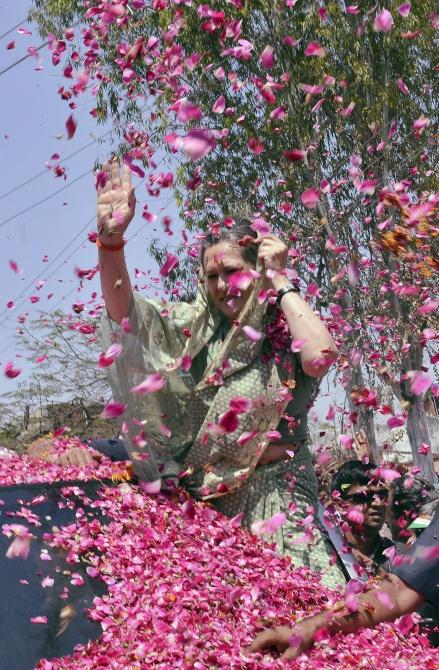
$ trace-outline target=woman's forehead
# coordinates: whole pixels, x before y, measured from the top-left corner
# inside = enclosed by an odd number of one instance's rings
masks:
[[[244,261],[240,248],[237,243],[229,242],[219,242],[211,246],[206,251],[204,257],[204,264],[206,268],[213,265],[225,264],[228,262],[233,263],[238,262],[242,263]]]

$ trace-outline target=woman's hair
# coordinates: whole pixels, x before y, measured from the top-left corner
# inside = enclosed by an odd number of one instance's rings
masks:
[[[200,264],[204,268],[204,258],[207,249],[221,242],[231,243],[239,246],[243,259],[247,262],[255,266],[258,254],[258,245],[248,239],[250,238],[257,239],[257,232],[251,228],[251,223],[249,219],[242,218],[235,221],[234,225],[230,228],[223,226],[219,229],[218,233],[211,232],[207,233],[201,244],[200,253]]]

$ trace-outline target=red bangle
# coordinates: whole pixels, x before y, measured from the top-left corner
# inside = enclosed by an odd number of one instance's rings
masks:
[[[96,242],[97,247],[105,251],[115,251],[113,252],[119,251],[123,249],[125,245],[125,240],[122,240],[122,242],[116,245],[108,245],[104,243],[98,238],[97,237]]]

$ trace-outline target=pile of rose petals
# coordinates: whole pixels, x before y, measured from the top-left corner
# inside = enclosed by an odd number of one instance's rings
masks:
[[[62,467],[56,463],[52,463],[42,459],[31,459],[26,456],[13,455],[6,458],[0,459],[0,486],[8,486],[16,484],[47,483],[64,480],[76,480],[87,481],[91,479],[124,478],[127,474],[127,463],[123,462],[114,463],[104,456],[90,449],[90,453],[98,459],[86,466],[66,466]],[[78,448],[89,449],[86,445],[82,444],[78,438],[56,438],[52,440],[53,450],[59,455],[71,448]]]
[[[63,548],[72,567],[85,559],[88,574],[107,583],[108,595],[96,599],[88,615],[102,626],[101,638],[84,646],[78,646],[72,656],[41,661],[37,670],[105,670],[185,669],[210,670],[217,668],[245,669],[290,667],[308,669],[352,669],[372,667],[376,670],[432,670],[439,667],[439,652],[430,648],[425,637],[413,630],[404,637],[397,625],[387,624],[349,636],[320,641],[308,654],[293,662],[282,661],[270,654],[249,655],[245,649],[257,631],[267,625],[286,624],[337,599],[337,595],[321,586],[317,575],[305,569],[292,569],[289,559],[279,557],[271,547],[204,504],[191,501],[184,492],[174,497],[144,495],[137,486],[125,483],[103,488],[97,500],[91,503],[105,513],[109,523],[105,525],[78,511],[75,522],[45,537],[49,552],[51,547]],[[121,473],[126,464],[113,464],[103,458],[91,474],[90,469],[64,468],[19,456],[0,460],[0,482],[4,485],[27,482],[45,482],[92,477],[108,478]],[[72,499],[78,501],[78,487],[70,487]],[[63,494],[70,495],[67,485]]]

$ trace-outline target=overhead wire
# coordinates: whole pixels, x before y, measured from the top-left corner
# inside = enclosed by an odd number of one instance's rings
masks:
[[[2,39],[18,28],[23,24],[27,22],[27,18],[24,19],[13,26],[7,31],[0,35],[0,40]]]
[[[30,183],[34,181],[38,178],[50,172],[50,168],[47,168],[27,179],[21,183],[0,195],[0,201],[19,190]],[[64,163],[79,154],[83,151],[96,143],[104,138],[112,132],[112,129],[94,139],[88,143],[77,150],[68,155],[62,159],[57,159],[54,164],[58,166],[61,161]]]
[[[0,71],[0,76],[4,75],[9,71],[29,58],[34,56],[38,52],[44,48],[49,44],[50,40],[48,39],[37,47],[32,47],[32,51],[28,53],[19,59],[15,61],[5,68]],[[81,22],[80,20],[72,24],[71,28],[77,27]],[[5,35],[9,34],[16,26],[9,30]]]
[[[0,227],[3,227],[9,223],[22,215],[27,213],[35,208],[40,205],[46,202],[67,189],[92,172],[93,170],[89,169],[74,179],[70,181],[62,187],[56,191],[43,198],[6,219],[0,223]]]
[[[80,235],[82,235],[95,218],[94,214],[80,230],[63,248],[52,260],[49,265],[42,269],[14,299],[13,302],[21,298],[25,292],[32,288],[34,282],[41,278],[47,271],[67,250]],[[7,318],[0,323],[0,326],[4,326],[5,322],[9,320],[12,314],[25,304],[27,297],[24,297],[18,305],[14,305],[12,309],[4,308],[0,313],[0,318],[7,314],[8,314]],[[80,249],[84,241],[83,239],[75,248],[68,257],[63,260],[52,273],[45,278],[47,281],[54,276],[59,269]],[[159,167],[162,162],[166,162],[164,155],[156,166]],[[136,185],[135,190],[136,190],[143,184],[143,179]]]
[[[2,70],[0,72],[0,76],[4,75],[5,74],[12,69],[34,55],[34,54],[38,52],[50,43],[47,39],[47,41],[43,43],[37,47],[33,48],[32,53],[28,53]]]
[[[58,271],[76,252],[82,246],[83,242],[82,240],[81,243],[71,252],[69,256],[62,261],[47,278],[47,280],[51,279]],[[77,286],[74,286],[66,295],[62,296],[60,300],[53,306],[51,312],[53,313],[61,303],[78,290]],[[127,240],[128,243],[137,238],[149,224],[145,222],[138,231]],[[12,343],[10,340],[7,345],[0,350],[0,357],[4,353],[11,347]],[[162,211],[166,210],[173,198],[171,195],[167,200],[166,205],[160,210]],[[25,297],[20,304],[14,307],[13,311],[18,310],[26,301]],[[94,216],[87,221],[86,228],[92,222],[95,217]],[[10,338],[15,337],[15,331],[9,335]],[[25,290],[32,286],[34,279]],[[0,324],[2,327],[8,319],[7,319]],[[140,187],[142,183],[140,181],[136,188]],[[0,316],[9,310],[3,310]],[[78,237],[84,229],[77,234]]]

